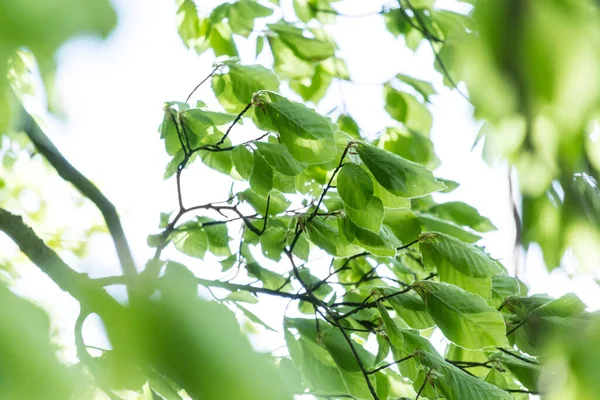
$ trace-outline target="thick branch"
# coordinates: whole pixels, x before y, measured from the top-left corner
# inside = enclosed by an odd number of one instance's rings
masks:
[[[37,236],[33,230],[24,223],[21,217],[0,208],[0,230],[6,233],[19,247],[22,252],[63,290],[79,301],[83,307],[97,313],[102,317],[107,316],[113,316],[121,310],[121,306],[102,288],[85,275],[77,272],[72,269],[51,249]]]
[[[123,272],[127,275],[133,276],[137,273],[134,261],[130,250],[118,215],[115,207],[105,195],[90,181],[66,160],[27,111],[23,109],[22,113],[23,117],[22,128],[38,150],[56,170],[63,179],[73,184],[81,193],[95,204],[102,214],[112,237]]]

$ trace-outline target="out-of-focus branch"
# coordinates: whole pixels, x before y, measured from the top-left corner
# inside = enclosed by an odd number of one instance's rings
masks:
[[[137,274],[135,264],[118,215],[115,207],[105,195],[88,179],[67,161],[58,150],[28,112],[22,108],[22,120],[21,127],[34,144],[36,148],[48,161],[55,169],[62,178],[75,186],[82,194],[93,202],[102,214],[113,240],[121,266],[124,274],[131,277]]]
[[[122,309],[121,305],[100,286],[84,274],[79,273],[71,268],[51,249],[39,238],[31,228],[24,223],[22,217],[13,214],[0,207],[0,230],[6,233],[18,246],[22,252],[63,290],[80,302],[81,306],[104,317],[113,318],[119,315]]]

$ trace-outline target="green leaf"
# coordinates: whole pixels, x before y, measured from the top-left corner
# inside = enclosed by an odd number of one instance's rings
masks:
[[[267,38],[273,55],[275,71],[281,76],[296,80],[310,78],[314,73],[314,67],[312,63],[303,60],[297,57],[292,50],[279,38],[269,35]]]
[[[407,93],[396,90],[389,84],[384,84],[384,92],[386,104],[385,108],[392,118],[404,124],[408,129],[416,131],[424,135],[428,135],[431,129],[432,121],[432,117],[430,112],[425,105],[420,102],[413,96]]]
[[[249,179],[250,186],[254,192],[264,197],[268,196],[269,193],[273,187],[273,170],[269,164],[264,159],[261,155],[256,152],[254,154],[254,160],[252,172]]]
[[[372,197],[366,206],[359,209],[354,209],[346,204],[344,209],[349,219],[358,227],[366,229],[375,233],[379,233],[384,216],[384,208],[382,202],[376,197]]]
[[[433,320],[448,339],[460,346],[472,349],[477,349],[492,346],[503,346],[507,345],[505,324],[501,314],[486,303],[480,296],[470,293],[450,284],[425,281],[419,281],[413,287],[422,298]]]
[[[495,353],[489,357],[492,360],[497,360],[516,377],[523,386],[530,390],[535,391],[539,391],[539,379],[543,369],[536,359],[511,349],[510,351],[523,359],[520,359],[510,355],[501,352]]]
[[[484,381],[500,388],[505,389],[515,390],[519,390],[522,388],[516,384],[514,380],[506,373],[501,372],[495,368],[491,368],[485,377]],[[518,393],[512,393],[512,395],[514,400],[529,400],[529,395],[525,393]]]
[[[286,146],[276,143],[256,142],[257,151],[274,170],[284,175],[293,176],[297,175],[304,170],[306,166],[294,159],[288,150]]]
[[[282,141],[296,160],[310,164],[318,164],[332,160],[337,154],[331,150],[337,148],[333,133],[333,126],[329,121],[304,105],[290,101],[276,94],[262,91],[255,99],[255,121],[260,129],[277,131],[280,135]]]
[[[232,32],[230,26],[223,22],[218,22],[220,23],[212,24],[209,36],[208,37],[210,46],[213,50],[216,56],[239,56],[238,51],[235,43],[232,37]]]
[[[385,308],[381,303],[377,303],[378,309],[382,317],[386,330],[386,332],[390,340],[392,352],[395,360],[399,360],[408,356],[414,354],[418,351],[427,353],[442,358],[439,354],[428,340],[420,336],[419,332],[414,330],[400,329],[390,316]],[[411,380],[415,380],[419,369],[419,364],[416,358],[412,358],[398,364],[399,370],[402,376]]]
[[[301,29],[285,24],[269,24],[268,26],[271,31],[276,32],[279,37],[294,53],[300,59],[313,62],[324,60],[334,55],[335,51],[334,45],[329,41],[315,39],[306,37]]]
[[[173,240],[176,248],[183,253],[189,256],[203,259],[208,247],[208,237],[203,228],[192,228],[175,234]]]
[[[421,225],[419,221],[411,210],[405,210],[400,209],[396,210],[386,210],[384,221],[385,225],[390,228],[394,235],[403,243],[408,243],[417,238],[422,233]]]
[[[386,209],[395,209],[393,210],[402,209],[409,209],[411,206],[411,201],[405,198],[397,196],[391,193],[382,186],[376,181],[373,181],[374,189],[374,196],[380,199],[382,203]]]
[[[337,365],[342,369],[346,371],[353,371],[357,372],[361,371],[355,355],[350,346],[339,329],[333,328],[329,328],[320,332],[320,339],[325,347],[331,355]],[[363,348],[359,343],[352,341],[354,347],[365,368],[370,369],[374,362],[375,356]]]
[[[221,126],[232,122],[236,117],[236,115],[232,114],[208,111],[200,108],[192,108],[181,111],[180,115],[181,124],[185,127],[185,132],[189,134],[190,132],[199,138],[200,138],[208,134],[208,128]]]
[[[253,262],[246,265],[246,269],[250,275],[257,278],[263,283],[263,287],[273,290],[277,290],[282,288],[286,284],[286,279],[281,275],[277,273],[262,267],[257,263]]]
[[[281,258],[281,254],[283,250],[286,243],[286,239],[287,229],[280,227],[268,227],[265,231],[260,237],[260,241],[262,252],[264,256],[275,261],[279,261]]]
[[[232,253],[229,248],[229,244],[230,238],[228,234],[228,229],[226,224],[217,224],[203,227],[204,231],[206,232],[209,244],[209,248],[210,252],[217,256],[228,256]],[[211,222],[216,221],[212,219],[207,217],[199,217],[197,218],[200,223]]]
[[[348,134],[352,137],[356,139],[361,139],[360,130],[359,126],[353,118],[348,114],[340,114],[336,122],[340,130]]]
[[[263,90],[279,91],[279,80],[273,72],[260,65],[248,65],[228,64],[229,70],[229,76],[231,80],[232,90],[239,101],[243,104],[249,104],[252,100],[254,93]]]
[[[417,217],[425,229],[426,231],[435,232],[441,232],[454,237],[464,242],[470,243],[474,243],[480,240],[481,236],[472,233],[453,223],[438,218],[426,213],[417,213]]]
[[[435,215],[440,218],[451,221],[462,226],[467,226],[479,232],[487,232],[495,230],[497,229],[488,218],[481,216],[477,210],[473,207],[461,202],[448,202],[434,206],[428,210],[428,213]]]
[[[412,292],[409,292],[391,297],[387,301],[392,305],[398,316],[402,318],[406,323],[406,324],[415,329],[427,329],[433,327],[435,323],[432,318],[431,318],[423,301],[420,297]],[[380,288],[380,290],[387,296],[397,292],[397,290],[389,288]]]
[[[406,159],[423,165],[431,169],[436,169],[440,162],[434,150],[433,142],[426,136],[421,133],[401,127],[390,127],[381,135],[377,142],[377,146],[385,149]]]
[[[245,316],[252,322],[259,325],[263,326],[264,328],[273,332],[277,332],[276,330],[272,328],[264,322],[253,313],[238,303],[236,303],[236,307],[240,310],[241,310],[244,315]]]
[[[215,152],[202,150],[204,151],[200,151],[200,156],[204,164],[211,168],[216,170],[224,174],[229,175],[233,166],[231,156],[231,152],[225,151]],[[199,143],[200,145],[215,144],[224,136],[219,132],[202,137]],[[225,147],[231,146],[231,142],[228,137],[223,144]]]
[[[387,151],[365,143],[359,143],[356,149],[357,152],[366,166],[380,184],[390,192],[398,196],[409,198],[422,196],[446,188],[443,184],[437,181],[429,170],[423,166],[410,161]]]
[[[492,302],[489,304],[497,308],[502,304],[507,297],[526,293],[520,293],[521,287],[518,279],[504,274],[492,276]]]
[[[479,363],[483,364],[488,362],[488,353],[485,349],[471,350],[458,346],[453,343],[451,343],[447,346],[445,358],[452,361],[461,361],[469,363]],[[473,366],[468,368],[469,372],[477,376],[482,378],[486,376],[489,370],[489,369],[483,366]]]
[[[312,101],[315,105],[324,97],[333,79],[333,76],[324,70],[320,64],[314,70],[314,72],[309,84],[305,84],[304,80],[300,81],[294,81],[290,82],[290,88],[300,95],[304,101]]]
[[[232,268],[236,263],[238,259],[236,254],[232,254],[232,255],[223,260],[220,261],[221,267],[221,272],[225,272]]]
[[[238,0],[229,7],[228,21],[234,33],[241,35],[247,38],[253,31],[254,27],[254,20],[257,18],[270,16],[273,12],[270,8],[265,7],[255,1],[247,0]]]
[[[267,198],[260,195],[250,189],[248,189],[243,192],[239,193],[238,196],[241,200],[248,202],[257,213],[261,215],[265,214],[267,202]],[[269,215],[277,215],[287,210],[291,202],[285,198],[285,196],[276,190],[272,190],[269,195],[270,196],[269,211]]]
[[[436,92],[431,83],[406,75],[402,74],[398,74],[394,77],[401,81],[410,86],[423,96],[424,100],[429,103],[429,96],[435,94]]]
[[[495,386],[467,373],[456,367],[446,362],[442,358],[431,356],[428,352],[418,356],[420,357],[422,364],[430,368],[429,381],[443,397],[447,399],[476,400],[513,400],[512,395],[502,390]]]
[[[184,0],[181,4],[177,12],[178,22],[178,31],[180,36],[184,43],[188,48],[192,47],[194,41],[200,37],[200,21],[195,3],[191,0]]]
[[[301,259],[306,262],[309,260],[310,248],[310,244],[308,240],[305,235],[301,235],[298,239],[293,249],[292,253]],[[293,240],[293,235],[288,235],[288,241],[289,241],[288,245],[291,245],[291,241]]]
[[[307,226],[307,230],[311,242],[333,256],[342,257],[349,256],[360,252],[360,248],[350,244],[346,241],[341,239],[339,231],[330,225],[315,218]]]
[[[337,190],[340,196],[349,207],[360,210],[366,208],[373,196],[373,183],[369,175],[358,165],[351,163],[345,163],[337,175]],[[383,212],[383,206],[380,200],[381,209]]]
[[[387,236],[385,231],[383,229],[378,232],[374,232],[370,230],[364,229],[356,225],[349,220],[345,222],[345,229],[349,230],[354,238],[353,243],[360,246],[372,254],[379,256],[396,256],[396,250],[391,241]],[[344,232],[347,236],[348,233]]]
[[[245,302],[250,304],[254,304],[258,303],[258,300],[255,295],[251,294],[250,292],[244,291],[235,291],[226,296],[224,300],[227,300],[235,302]]]
[[[419,245],[425,267],[431,270],[436,269],[441,281],[452,284],[472,293],[478,294],[485,299],[490,298],[492,285],[491,277],[500,274],[502,271],[498,264],[478,248],[442,233],[432,232],[420,235]]]
[[[242,145],[238,145],[232,150],[231,155],[232,162],[235,169],[241,177],[245,179],[249,179],[253,169],[254,163],[253,155],[246,147]]]

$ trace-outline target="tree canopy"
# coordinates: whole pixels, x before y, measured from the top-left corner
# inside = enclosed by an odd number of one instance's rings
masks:
[[[319,106],[337,81],[353,82],[331,29],[339,18],[363,18],[338,11],[345,0],[225,1],[204,14],[193,0],[177,0],[173,20],[184,45],[196,53],[213,52],[213,70],[183,99],[165,99],[162,121],[154,140],[161,140],[169,159],[163,178],[175,181],[174,208],[157,216],[158,228],[146,238],[155,255],[143,265],[136,265],[116,208],[102,191],[65,158],[44,131],[43,124],[23,107],[39,72],[51,106],[55,53],[65,41],[84,33],[106,37],[116,25],[116,15],[108,1],[13,1],[0,10],[0,106],[3,169],[0,178],[0,228],[29,260],[81,305],[74,328],[78,363],[65,363],[51,337],[49,317],[41,308],[12,290],[10,277],[0,287],[4,306],[0,331],[0,397],[15,399],[294,399],[525,399],[535,394],[551,399],[596,399],[598,390],[600,321],[573,292],[558,298],[528,292],[528,287],[477,243],[496,226],[468,203],[443,199],[459,184],[436,175],[439,161],[431,138],[433,83],[401,73],[380,85],[385,109],[394,122],[376,135],[367,133],[342,104],[325,113]],[[399,0],[375,12],[388,32],[411,50],[428,47],[443,82],[472,105],[474,118],[484,122],[476,142],[483,141],[485,160],[505,159],[518,176],[519,202],[515,207],[518,246],[540,245],[548,270],[559,267],[565,254],[573,252],[582,271],[597,268],[600,251],[600,152],[597,121],[600,101],[600,18],[595,1],[455,0],[452,8],[432,0]],[[12,159],[27,152],[43,159],[52,172],[71,184],[102,213],[104,224],[88,223],[87,235],[106,227],[113,241],[123,275],[92,279],[61,254],[80,255],[86,246],[43,241],[33,227],[40,215],[10,212],[12,198],[29,185],[11,183]],[[229,192],[215,194],[211,203],[192,204],[183,186],[204,179],[191,165],[212,169],[231,184]],[[101,318],[110,347],[99,349],[87,345],[82,326],[92,314]],[[250,330],[273,331],[285,345],[269,354],[256,351],[244,333]],[[282,312],[278,327],[265,323],[265,313]],[[125,287],[126,299],[114,296],[108,287]],[[253,47],[253,57],[240,56],[242,46]],[[194,100],[200,91],[215,102]]]

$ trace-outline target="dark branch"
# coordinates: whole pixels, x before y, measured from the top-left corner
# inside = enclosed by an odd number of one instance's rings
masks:
[[[522,361],[527,363],[535,365],[539,365],[539,362],[535,360],[528,359],[524,357],[512,352],[500,347],[495,347],[499,350],[504,353]]]
[[[370,374],[373,374],[389,367],[397,364],[406,361],[415,357],[415,353],[400,359],[384,365],[368,372],[366,373]]]
[[[215,67],[212,72],[197,85],[190,93],[186,99],[185,102],[188,103],[188,102],[196,90],[204,83],[215,74],[216,71],[220,68],[221,68],[221,65],[219,65]]]

